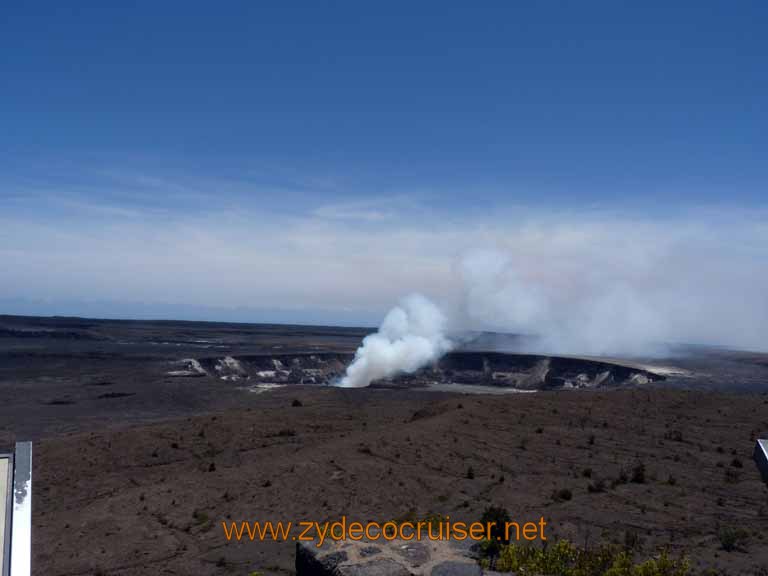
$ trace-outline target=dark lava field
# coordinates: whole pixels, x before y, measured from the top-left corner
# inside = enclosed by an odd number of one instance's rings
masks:
[[[42,576],[100,574],[290,574],[293,569],[293,542],[227,543],[220,526],[223,520],[334,520],[344,515],[363,521],[440,514],[475,521],[489,504],[506,507],[515,517],[545,516],[555,535],[582,544],[629,541],[640,556],[664,549],[689,556],[695,574],[711,568],[719,574],[768,574],[768,492],[750,458],[755,438],[768,436],[768,354],[679,345],[665,358],[598,359],[521,354],[515,338],[485,335],[416,374],[378,382],[366,390],[329,387],[342,373],[368,329],[184,322],[111,321],[0,316],[0,447],[22,439],[34,439],[33,571]],[[737,534],[736,546],[723,546],[723,534]]]

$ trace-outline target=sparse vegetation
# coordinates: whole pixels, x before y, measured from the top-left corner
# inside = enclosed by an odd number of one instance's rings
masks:
[[[588,485],[588,493],[601,493],[605,491],[605,481],[602,479],[597,479]]]
[[[664,436],[665,439],[678,442],[683,442],[683,433],[679,430],[672,430],[665,433]]]
[[[675,477],[671,474],[669,474],[668,478],[666,483],[671,486],[672,486],[676,485],[677,481]]]
[[[638,550],[641,546],[641,539],[637,531],[631,530],[625,530],[624,535],[624,546],[625,550]]]
[[[732,468],[725,469],[724,479],[726,483],[732,484],[737,483],[740,479],[740,473],[736,469]]]
[[[552,499],[557,502],[568,501],[572,499],[572,493],[570,489],[566,488],[560,488],[562,489],[555,490],[552,495]]]
[[[748,533],[744,530],[740,528],[724,527],[720,527],[717,532],[717,536],[720,542],[722,549],[728,552],[743,548],[748,538]]]
[[[481,517],[480,521],[484,524],[494,523],[490,536],[490,540],[484,541],[482,548],[484,556],[493,557],[498,556],[502,546],[509,543],[504,527],[511,519],[509,513],[505,508],[498,506],[491,506],[486,508]]]
[[[602,546],[594,549],[578,548],[566,540],[560,540],[554,545],[544,548],[514,544],[502,546],[497,559],[485,558],[480,562],[486,568],[491,568],[501,572],[514,572],[520,574],[536,574],[544,576],[685,576],[690,573],[687,558],[671,558],[666,552],[662,552],[656,557],[643,561],[636,561],[631,551],[617,547]]]
[[[644,463],[640,462],[633,468],[630,480],[633,484],[634,483],[642,484],[646,482],[646,472]]]
[[[617,486],[622,484],[626,484],[629,480],[626,472],[623,468],[617,477],[617,478],[613,479],[611,483],[611,488],[615,488]]]

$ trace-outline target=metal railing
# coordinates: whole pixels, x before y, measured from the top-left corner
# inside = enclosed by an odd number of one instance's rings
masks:
[[[0,576],[31,576],[31,525],[32,473],[32,442],[16,442],[14,454],[0,454]]]

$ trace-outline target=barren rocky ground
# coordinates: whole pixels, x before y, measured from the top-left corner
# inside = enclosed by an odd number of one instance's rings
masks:
[[[750,458],[755,431],[768,429],[768,397],[732,396],[663,390],[592,393],[547,393],[498,397],[442,395],[422,392],[300,388],[254,397],[241,408],[149,425],[119,427],[42,439],[36,446],[34,529],[35,570],[37,574],[208,574],[291,573],[294,548],[293,542],[227,543],[219,522],[233,520],[336,520],[343,514],[363,522],[439,513],[457,519],[476,520],[488,504],[503,505],[517,518],[547,518],[553,538],[560,536],[581,543],[636,541],[638,549],[649,553],[662,546],[690,556],[696,566],[717,568],[731,574],[756,573],[768,566],[768,494]],[[745,535],[737,550],[725,552],[718,537],[718,529],[743,529]],[[614,484],[625,473],[630,477],[639,462],[645,465],[645,481]],[[569,489],[569,501],[554,495]]]
[[[755,436],[768,434],[768,400],[758,362],[748,366],[730,359],[752,376],[749,392],[734,393],[698,389],[694,379],[686,389],[672,389],[663,383],[610,390],[570,391],[495,395],[459,394],[404,388],[350,390],[295,384],[258,394],[214,377],[166,378],[167,363],[189,355],[189,342],[167,351],[143,342],[121,354],[113,332],[110,341],[5,338],[0,365],[0,443],[34,437],[33,573],[41,575],[110,574],[289,574],[293,569],[295,542],[226,542],[220,522],[246,520],[335,520],[344,515],[360,521],[398,519],[436,514],[474,521],[488,505],[503,505],[515,519],[547,518],[550,538],[568,538],[582,546],[612,541],[630,545],[642,557],[663,548],[689,556],[696,571],[711,568],[723,574],[765,574],[768,567],[768,491],[750,458]],[[253,353],[278,343],[283,348],[350,352],[364,331],[285,335],[271,333],[259,344],[224,344],[226,353]],[[736,533],[735,549],[725,551],[723,538]],[[708,361],[731,375],[735,371],[708,357]]]

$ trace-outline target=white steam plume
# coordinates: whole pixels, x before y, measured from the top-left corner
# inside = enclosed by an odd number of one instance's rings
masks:
[[[630,282],[613,277],[604,268],[575,267],[553,258],[533,264],[517,261],[513,253],[506,253],[496,250],[484,250],[467,254],[460,263],[460,278],[465,291],[461,310],[469,323],[475,327],[534,336],[526,341],[525,349],[532,352],[604,355],[614,353],[649,355],[665,352],[662,344],[669,332],[663,306],[669,295],[660,291],[660,283]]]
[[[431,362],[435,361],[452,348],[453,344],[445,335],[446,318],[440,309],[423,295],[413,294],[402,300],[400,304],[388,312],[377,332],[366,337],[356,353],[354,361],[348,366],[346,373],[338,385],[344,387],[365,387],[375,380],[401,373],[412,373]]]

